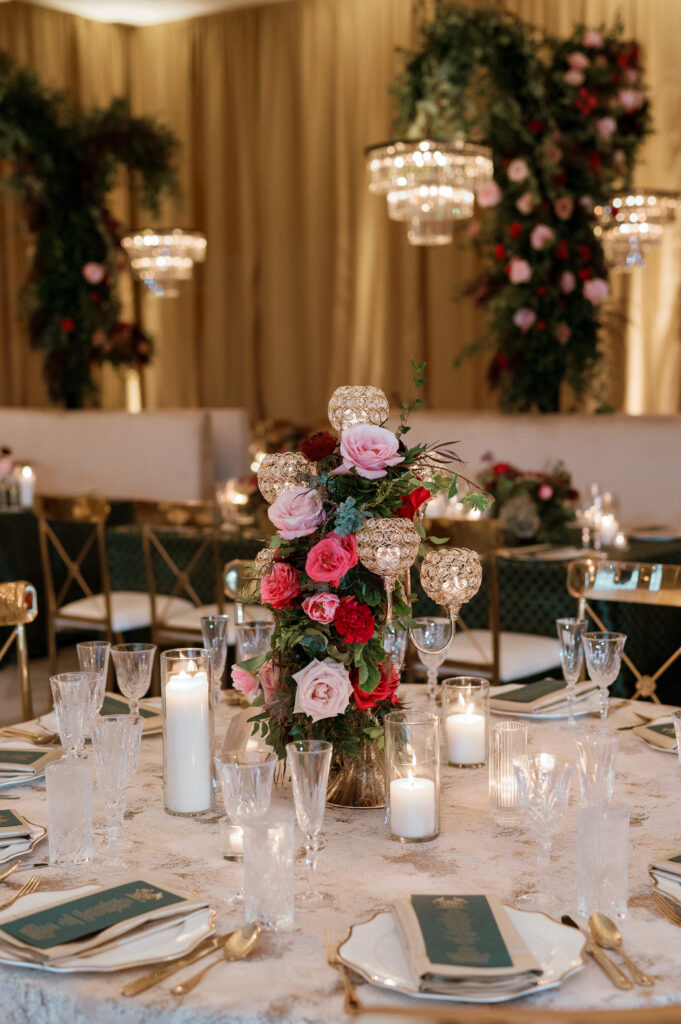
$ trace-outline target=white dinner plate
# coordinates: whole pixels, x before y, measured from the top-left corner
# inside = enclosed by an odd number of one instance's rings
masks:
[[[557,706],[543,711],[539,710],[532,712],[524,712],[508,711],[490,707],[489,710],[490,714],[521,719],[536,720],[566,720],[569,716],[566,705]],[[582,717],[598,711],[598,702],[586,699],[582,702],[576,702],[574,712],[574,717]]]
[[[672,901],[681,910],[681,878],[674,879],[655,872],[650,872],[656,890]]]
[[[665,542],[677,540],[681,538],[681,530],[678,526],[671,524],[662,524],[653,526],[636,528],[627,531],[627,538],[638,541],[656,541]]]
[[[586,940],[579,930],[560,924],[542,913],[522,911],[506,906],[509,916],[530,951],[542,966],[544,972],[536,985],[526,986],[511,992],[495,992],[481,988],[480,993],[467,990],[465,994],[436,994],[419,992],[411,975],[391,912],[378,913],[370,920],[352,927],[349,936],[338,949],[339,959],[373,984],[417,998],[461,1002],[488,1003],[508,1001],[524,995],[541,992],[559,985],[570,975],[584,966],[582,955]]]
[[[208,907],[200,907],[179,920],[154,930],[115,944],[111,943],[108,949],[95,952],[88,956],[65,958],[56,963],[48,964],[31,962],[14,956],[5,944],[0,949],[0,963],[62,973],[89,972],[112,972],[135,967],[171,961],[190,952],[213,931],[215,911]],[[0,913],[0,921],[42,909],[63,900],[66,894],[62,891],[44,892],[40,891],[18,900],[8,911]],[[70,891],[69,895],[74,898],[96,891],[100,886],[84,886]]]
[[[17,840],[17,842],[0,850],[0,865],[13,859],[22,857],[33,850],[47,835],[47,829],[43,826],[38,825],[26,819],[35,830],[32,838],[27,844],[25,840]]]
[[[652,749],[663,753],[677,755],[677,748],[675,744],[672,748],[656,744],[650,739],[635,731],[634,735]],[[672,724],[672,718],[669,716],[660,716],[660,717],[641,724],[641,726],[647,726],[648,728],[656,724]]]

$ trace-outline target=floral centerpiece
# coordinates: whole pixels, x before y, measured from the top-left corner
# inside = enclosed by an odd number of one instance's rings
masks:
[[[569,539],[569,525],[575,521],[575,504],[580,494],[573,488],[571,475],[560,461],[549,472],[523,471],[509,463],[500,462],[492,465],[480,474],[480,483],[493,499],[492,516],[502,521],[508,534],[521,542],[566,543]]]
[[[266,456],[259,472],[259,484],[270,505],[268,515],[277,532],[255,560],[254,570],[260,581],[260,600],[274,612],[276,624],[268,655],[235,665],[231,673],[236,689],[256,695],[253,703],[261,709],[256,717],[265,739],[282,758],[286,742],[300,737],[332,741],[337,775],[359,758],[366,765],[382,747],[384,715],[399,705],[399,676],[384,648],[384,636],[392,614],[391,629],[411,627],[409,588],[400,582],[391,595],[392,582],[399,575],[401,581],[417,554],[422,557],[440,538],[427,538],[420,521],[412,522],[426,501],[441,491],[456,494],[458,476],[453,468],[458,459],[449,446],[406,446],[407,415],[419,401],[404,404],[399,428],[394,433],[382,425],[388,417],[388,402],[376,388],[341,388],[332,396],[329,415],[340,436],[324,431],[303,440],[299,453]],[[394,569],[387,568],[385,588],[380,577],[366,567],[382,549],[367,546],[367,526],[402,522],[383,553]],[[382,778],[374,793],[364,788],[359,803],[382,804]],[[463,500],[484,507],[487,499],[474,491]],[[337,795],[337,802],[356,803],[356,797]],[[416,366],[420,382],[423,365]]]

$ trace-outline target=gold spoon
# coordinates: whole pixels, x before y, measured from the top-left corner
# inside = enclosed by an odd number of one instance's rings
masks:
[[[620,931],[612,920],[599,912],[595,912],[590,915],[588,923],[591,934],[597,944],[606,949],[616,949],[619,953],[628,969],[635,984],[642,986],[651,986],[655,983],[651,978],[641,971],[622,949],[623,938]]]
[[[235,961],[243,959],[249,955],[258,940],[260,929],[258,925],[248,925],[237,930],[229,937],[222,950],[222,956],[183,983],[177,985],[170,990],[176,995],[185,995],[195,987],[208,971],[224,960],[228,961]]]

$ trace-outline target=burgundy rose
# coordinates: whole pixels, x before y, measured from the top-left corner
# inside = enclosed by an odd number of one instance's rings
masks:
[[[351,597],[345,597],[341,599],[333,621],[336,631],[349,643],[366,643],[373,636],[375,629],[375,622],[373,614],[369,606]]]
[[[353,696],[355,703],[360,710],[375,708],[381,701],[388,700],[393,704],[400,703],[396,692],[399,684],[399,673],[393,666],[381,664],[379,668],[381,672],[380,682],[372,693],[366,693],[358,685],[358,673],[355,669],[351,675]]]
[[[313,462],[319,461],[329,456],[335,449],[338,441],[329,433],[325,431],[321,431],[313,434],[301,442],[300,447],[301,453],[309,460]]]

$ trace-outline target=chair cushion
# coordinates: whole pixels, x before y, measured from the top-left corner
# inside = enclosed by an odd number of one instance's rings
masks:
[[[151,623],[151,605],[149,593],[133,591],[114,591],[111,595],[112,627],[113,632],[122,632],[149,627]],[[61,617],[66,615],[77,618],[100,620],[86,623],[94,630],[105,630],[106,607],[104,594],[96,594],[69,603],[59,608],[55,621],[57,627],[73,625],[73,622]]]
[[[500,635],[500,681],[504,683],[546,672],[560,666],[559,644],[558,639],[539,635],[508,632],[502,631]],[[448,656],[440,671],[449,670],[448,666],[462,662],[483,665],[492,661],[492,633],[487,630],[459,630],[456,634],[448,652]],[[492,675],[489,670],[479,669],[482,676]]]
[[[192,606],[164,622],[164,627],[175,632],[184,632],[201,635],[200,617],[219,614],[217,605],[213,604],[196,607]],[[245,605],[244,610],[244,621],[254,621],[258,620],[273,621],[273,616],[270,610],[258,605]],[[224,608],[224,613],[230,616],[228,627],[228,644],[233,645],[235,641],[236,605],[229,601]]]

